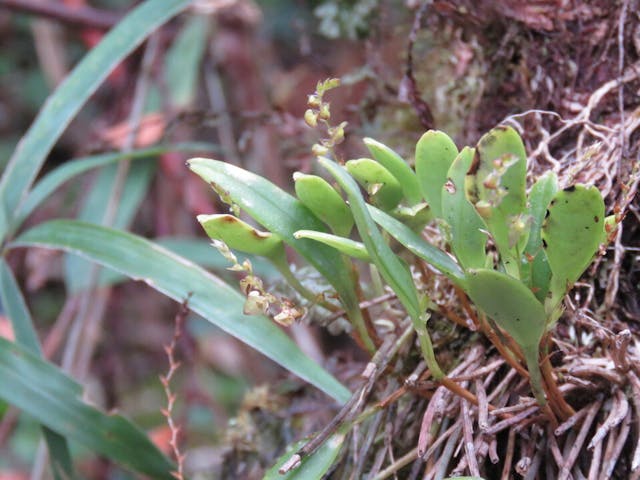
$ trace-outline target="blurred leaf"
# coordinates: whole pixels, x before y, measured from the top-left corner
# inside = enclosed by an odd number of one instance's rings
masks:
[[[153,242],[190,261],[202,267],[214,270],[216,275],[220,277],[227,283],[235,281],[232,273],[227,270],[230,265],[228,260],[224,258],[216,248],[212,247],[211,243],[201,239],[174,237],[161,237],[153,240]],[[275,279],[279,274],[272,264],[266,260],[255,256],[240,254],[242,258],[248,258],[252,265],[253,272],[262,279]],[[100,273],[98,282],[99,286],[113,285],[127,279],[125,275],[117,271],[109,269],[103,269]]]
[[[340,402],[345,402],[350,396],[349,391],[327,372],[309,358],[270,320],[262,316],[247,316],[242,313],[244,297],[218,278],[189,261],[143,238],[124,232],[78,221],[64,220],[54,220],[37,226],[18,237],[11,246],[39,246],[65,250],[119,271],[134,279],[141,280],[160,292],[179,302],[192,295],[189,300],[189,308],[211,322],[317,387]]]
[[[1,303],[5,311],[11,322],[16,342],[25,348],[37,355],[41,355],[40,343],[24,298],[8,265],[3,257],[0,257],[0,295]]]
[[[156,479],[171,480],[173,466],[151,442],[145,434],[121,415],[106,415],[81,400],[82,390],[80,385],[65,375],[53,365],[39,358],[27,350],[0,337],[0,384],[4,385],[0,390],[0,398],[17,407],[51,429],[68,438],[127,467]]]
[[[49,98],[16,149],[0,180],[0,209],[4,210],[0,218],[0,241],[4,239],[8,228],[17,211],[19,204],[24,201],[27,191],[36,177],[49,152],[72,119],[111,71],[152,32],[159,26],[190,4],[190,0],[147,0],[132,11],[108,33],[100,43],[87,54]]]
[[[299,466],[283,475],[281,475],[278,471],[286,461],[298,451],[307,441],[303,440],[294,444],[276,461],[275,465],[268,470],[262,480],[320,480],[332,466],[340,451],[344,442],[345,436],[343,433],[337,433],[327,439],[323,445],[311,455],[303,459]]]
[[[114,221],[112,227],[119,229],[126,229],[130,224],[139,206],[146,194],[150,182],[155,171],[155,161],[147,159],[132,164],[125,180]],[[83,199],[83,203],[77,218],[80,220],[100,224],[103,220],[107,206],[111,200],[114,185],[117,175],[117,165],[111,165],[102,169],[92,185],[87,197]],[[65,283],[70,292],[77,292],[89,287],[91,274],[93,267],[90,262],[73,255],[65,255],[64,265]]]
[[[12,325],[16,343],[25,349],[38,356],[42,356],[40,345],[32,319],[23,296],[11,271],[4,258],[0,258],[0,303],[6,311]],[[75,476],[66,438],[43,426],[43,434],[49,450],[53,473],[56,480],[74,478]]]
[[[206,15],[197,15],[190,18],[186,21],[178,35],[168,51],[165,60],[165,76],[168,90],[173,106],[179,108],[185,108],[191,105],[195,97],[198,78],[200,71],[200,64],[206,49],[210,18]]]
[[[216,145],[204,143],[190,142],[188,143],[179,143],[174,145],[160,146],[137,150],[128,153],[118,152],[107,153],[71,160],[58,167],[40,179],[29,193],[24,202],[20,205],[10,230],[16,230],[26,217],[64,183],[81,174],[92,169],[128,159],[134,160],[152,157],[168,152],[212,151],[216,149]]]

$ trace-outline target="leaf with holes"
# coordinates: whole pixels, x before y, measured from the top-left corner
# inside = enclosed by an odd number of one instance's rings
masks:
[[[452,139],[443,132],[431,130],[422,135],[416,145],[415,158],[415,168],[423,196],[428,203],[435,216],[439,218],[443,217],[441,190],[447,179],[447,174],[451,165],[458,154],[458,150]]]

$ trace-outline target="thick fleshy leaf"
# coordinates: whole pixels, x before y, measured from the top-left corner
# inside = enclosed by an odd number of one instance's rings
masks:
[[[458,154],[458,150],[452,139],[442,131],[430,130],[421,136],[416,145],[415,160],[415,168],[422,194],[436,217],[443,218],[441,195],[442,188],[447,179],[447,174],[451,165]]]
[[[345,437],[344,433],[337,433],[327,439],[323,445],[311,455],[303,459],[298,467],[284,474],[280,474],[279,470],[283,465],[288,460],[303,446],[306,440],[303,440],[294,444],[276,461],[275,465],[268,470],[262,480],[319,480],[323,478],[327,471],[331,468],[343,445]]]
[[[190,4],[192,0],[147,0],[138,6],[111,30],[100,43],[88,53],[50,97],[21,141],[12,156],[0,180],[0,209],[4,210],[0,218],[0,240],[4,239],[8,228],[18,209],[19,204],[26,198],[27,191],[36,177],[49,152],[65,129],[81,108],[111,71],[152,32],[159,26]]]
[[[420,235],[386,213],[372,206],[368,206],[370,214],[375,221],[396,240],[404,246],[411,252],[437,269],[457,285],[461,285],[464,280],[464,273],[458,264],[447,254],[424,240]]]
[[[424,202],[422,202],[410,207],[401,205],[390,212],[392,216],[415,232],[421,232],[425,227],[433,218],[432,212],[428,205]]]
[[[308,208],[321,220],[328,225],[335,234],[341,236],[348,236],[352,230],[353,224],[353,218],[350,210],[338,192],[324,179],[315,175],[308,175],[297,172],[293,175],[295,183],[295,189],[298,199]]]
[[[537,180],[530,190],[528,201],[528,212],[530,224],[530,231],[521,266],[521,280],[530,287],[539,301],[543,302],[548,292],[551,273],[546,254],[542,246],[541,230],[547,208],[558,189],[556,173],[548,172]]]
[[[320,272],[335,289],[343,302],[346,310],[351,314],[359,310],[359,303],[356,296],[351,274],[341,255],[335,249],[308,239],[296,239],[294,233],[300,230],[310,230],[325,232],[327,227],[305,205],[264,178],[251,172],[224,162],[200,158],[195,158],[188,161],[190,168],[219,192],[221,192],[270,232],[277,234]]]
[[[4,385],[0,390],[0,398],[15,406],[52,430],[86,447],[111,459],[124,466],[157,479],[171,480],[174,467],[162,453],[155,447],[144,433],[122,416],[118,415],[107,415],[82,400],[82,391],[81,386],[64,374],[56,367],[23,348],[0,337],[0,384]]]
[[[466,286],[468,295],[475,304],[479,308],[490,317],[514,339],[520,346],[537,348],[545,329],[546,321],[546,314],[543,306],[523,283],[507,274],[498,271],[486,269],[472,269],[467,272]]]
[[[365,202],[356,183],[343,167],[326,158],[320,158],[319,163],[326,168],[335,179],[347,195],[359,234],[372,260],[387,283],[394,291],[412,318],[419,318],[422,312],[419,304],[417,291],[409,270],[401,261],[386,243],[369,212]]]
[[[517,132],[511,127],[500,126],[493,129],[482,137],[478,143],[475,156],[466,178],[465,187],[467,197],[476,208],[482,218],[493,238],[506,271],[519,278],[521,246],[523,249],[528,233],[527,223],[524,217],[526,206],[526,152],[522,140]]]
[[[422,196],[417,176],[411,168],[403,158],[393,150],[387,146],[371,138],[364,138],[363,141],[374,159],[387,169],[400,183],[404,196],[410,206],[416,205],[422,201]]]
[[[233,249],[243,252],[270,258],[276,256],[280,257],[284,251],[284,244],[279,236],[270,232],[263,232],[254,228],[250,225],[236,217],[229,214],[216,214],[212,215],[198,215],[197,219],[200,223],[209,237],[215,240],[221,240],[228,246]]]
[[[543,225],[542,234],[543,245],[548,259],[552,274],[550,308],[554,307],[589,265],[597,251],[604,235],[605,213],[604,201],[600,192],[595,186],[576,185],[557,192],[549,205]]]
[[[68,251],[118,271],[136,280],[142,280],[158,291],[179,302],[189,297],[189,308],[209,321],[254,348],[292,372],[316,386],[340,402],[347,401],[350,392],[333,377],[304,354],[273,322],[262,316],[247,316],[241,313],[245,298],[225,283],[200,267],[143,238],[124,232],[78,221],[64,220],[54,220],[37,226],[18,237],[11,246],[40,246]]]
[[[403,191],[400,183],[392,173],[379,163],[371,159],[365,158],[347,161],[345,165],[346,169],[368,193],[370,201],[375,205],[387,211],[396,207],[403,197]]]
[[[305,230],[300,230],[294,234],[296,238],[307,238],[324,244],[334,248],[344,254],[368,262],[370,261],[370,257],[365,246],[360,242],[355,241],[351,239],[321,232]]]
[[[441,191],[443,217],[449,227],[449,239],[452,251],[463,268],[484,268],[487,262],[485,250],[487,239],[486,234],[482,231],[485,227],[484,223],[473,206],[465,196],[464,187],[465,176],[473,160],[475,150],[465,147],[457,156],[447,173],[447,180]]]

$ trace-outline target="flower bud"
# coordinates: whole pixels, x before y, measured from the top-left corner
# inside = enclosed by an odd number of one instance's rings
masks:
[[[313,128],[317,126],[317,120],[318,116],[312,109],[308,109],[305,111],[304,118],[305,122],[309,127]]]
[[[312,153],[316,156],[321,156],[325,155],[329,152],[328,148],[322,145],[318,144],[314,144],[312,148]]]

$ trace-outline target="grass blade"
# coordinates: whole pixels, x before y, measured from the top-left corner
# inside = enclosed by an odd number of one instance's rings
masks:
[[[84,104],[116,65],[141,43],[152,31],[190,4],[190,0],[147,0],[131,12],[106,35],[102,42],[88,53],[67,78],[48,99],[30,128],[20,142],[8,164],[0,181],[0,206],[4,211],[5,220],[0,226],[0,239],[4,239],[8,226],[20,203],[25,199],[27,192],[38,173],[48,154],[62,133]]]
[[[127,467],[156,479],[172,479],[171,471],[173,466],[151,442],[144,433],[123,417],[119,415],[107,415],[81,400],[82,391],[81,386],[62,373],[59,369],[25,349],[0,337],[0,384],[12,387],[0,389],[0,398],[9,403],[17,406],[23,411],[51,429]]]
[[[52,171],[38,181],[19,208],[12,225],[10,227],[12,231],[18,228],[21,223],[40,205],[64,183],[81,174],[93,169],[128,159],[135,160],[156,156],[168,152],[178,152],[208,151],[216,149],[216,145],[203,143],[192,142],[166,146],[159,146],[137,150],[128,153],[120,152],[113,152],[75,159],[65,163]]]
[[[40,345],[32,319],[23,296],[11,271],[4,258],[0,258],[0,302],[4,307],[11,322],[17,344],[21,345],[25,349],[38,356],[42,356]],[[67,478],[75,478],[70,454],[66,438],[51,430],[43,425],[42,430],[50,455],[55,480],[61,480]],[[6,388],[12,388],[10,384],[4,384]]]
[[[179,302],[183,301],[190,293],[189,307],[195,312],[315,386],[340,402],[346,402],[351,393],[332,376],[309,358],[270,320],[261,316],[247,316],[241,313],[245,298],[225,283],[195,264],[141,237],[124,232],[78,221],[66,220],[54,220],[37,226],[18,237],[10,246],[37,246],[65,250],[118,271],[136,280],[142,280],[160,292]]]

